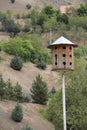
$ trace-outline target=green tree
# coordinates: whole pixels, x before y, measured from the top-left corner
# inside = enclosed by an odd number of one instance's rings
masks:
[[[7,82],[6,81],[6,86],[4,96],[5,99],[12,100],[14,99],[14,90],[11,82],[9,78]]]
[[[52,17],[54,13],[54,10],[52,6],[50,5],[48,5],[44,7],[42,11],[45,12],[45,13],[48,17]]]
[[[23,66],[23,62],[21,58],[19,56],[15,56],[11,61],[10,66],[14,69],[20,71],[21,70]]]
[[[20,102],[23,101],[23,97],[22,88],[17,81],[16,86],[14,86],[14,98],[15,100]]]
[[[42,78],[39,74],[36,76],[36,80],[34,80],[33,84],[32,82],[31,96],[33,100],[34,103],[42,104],[46,104],[46,103],[48,99],[48,90],[47,85],[43,80],[42,82]]]
[[[3,97],[3,96],[5,92],[6,84],[4,80],[3,79],[2,75],[0,73],[0,97],[2,101]]]
[[[83,16],[87,15],[87,3],[85,4],[81,4],[79,9],[77,11],[79,16]]]
[[[76,67],[75,71],[71,73],[71,72],[66,75],[66,105],[67,121],[67,129],[70,130],[86,130],[87,128],[87,103],[86,105],[87,100],[86,96],[87,92],[86,85],[87,87],[87,78],[86,80],[87,74],[87,69],[85,68],[86,66],[86,60],[85,62],[84,57],[80,57],[80,58],[75,60],[75,67]],[[60,130],[63,129],[63,120],[62,103],[62,94],[61,90],[57,92],[56,93],[52,98],[50,101],[49,106],[47,111],[49,120],[53,122],[56,130]]]
[[[3,30],[9,32],[9,33],[13,33],[14,37],[18,32],[19,34],[21,27],[20,29],[20,25],[15,23],[14,20],[10,19],[5,17],[2,22],[3,28]]]
[[[12,119],[17,122],[21,122],[23,118],[23,112],[22,107],[18,102],[17,104],[13,110],[12,113]]]

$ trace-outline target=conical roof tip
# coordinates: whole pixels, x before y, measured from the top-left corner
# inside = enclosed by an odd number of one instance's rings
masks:
[[[74,43],[73,43],[69,40],[62,36],[60,37],[50,45],[55,45],[66,44],[69,45],[67,44],[71,45],[74,45]]]

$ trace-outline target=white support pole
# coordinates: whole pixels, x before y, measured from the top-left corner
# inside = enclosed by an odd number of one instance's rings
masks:
[[[62,79],[62,92],[63,104],[63,124],[64,130],[67,130],[66,123],[66,103],[65,90],[65,76],[63,72]]]

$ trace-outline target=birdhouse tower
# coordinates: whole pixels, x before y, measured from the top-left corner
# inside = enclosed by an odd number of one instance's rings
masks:
[[[61,37],[56,40],[56,41],[51,44],[52,50],[52,70],[73,70],[74,68],[73,51],[74,43],[73,43],[69,40],[62,36]]]

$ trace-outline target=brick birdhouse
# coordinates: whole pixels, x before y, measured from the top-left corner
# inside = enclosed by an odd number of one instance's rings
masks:
[[[69,40],[62,36],[59,38],[54,42],[50,45],[52,49],[52,70],[74,70],[74,58],[73,55],[74,57],[73,51],[74,43],[73,43]]]

